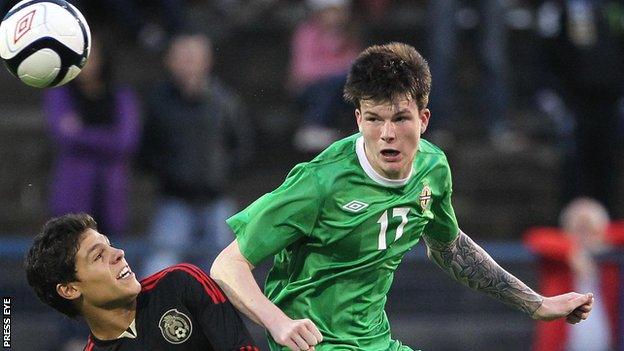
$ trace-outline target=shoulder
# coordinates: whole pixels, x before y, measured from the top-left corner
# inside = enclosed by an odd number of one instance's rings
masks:
[[[414,161],[414,169],[422,175],[426,175],[435,183],[441,182],[445,187],[451,185],[451,169],[446,155],[439,147],[424,139],[421,138],[419,146],[418,153]]]
[[[203,280],[207,280],[211,281],[211,278],[206,275],[201,269],[191,264],[183,263],[168,267],[140,281],[141,285],[144,289],[161,284],[174,283],[181,283],[193,279],[198,281]]]
[[[356,145],[356,141],[360,134],[356,134],[334,142],[311,161],[299,164],[293,168],[289,175],[298,174],[302,174],[307,175],[315,179],[319,185],[330,186],[337,179],[342,177],[345,173],[349,173],[357,163]]]
[[[214,303],[221,303],[227,301],[219,287],[204,271],[194,265],[184,263],[169,267],[144,279],[140,282],[142,287],[142,293],[157,289],[168,289],[172,288],[178,290],[182,290],[190,287],[191,289],[201,287],[212,299]]]
[[[419,147],[419,152],[432,155],[435,155],[439,157],[446,159],[446,156],[442,149],[437,146],[431,142],[425,139],[420,138],[420,142]]]
[[[332,169],[345,162],[351,162],[357,159],[356,152],[356,142],[360,134],[358,133],[337,141],[333,143],[312,160],[307,163],[308,167],[317,171],[325,169]]]
[[[419,145],[418,154],[416,158],[415,157],[415,162],[425,163],[433,168],[443,167],[448,169],[449,165],[447,157],[443,150],[434,144],[429,141],[425,139],[421,139]]]
[[[87,342],[84,348],[83,347],[83,351],[91,351],[94,349],[95,345],[95,344],[90,334],[87,340]]]

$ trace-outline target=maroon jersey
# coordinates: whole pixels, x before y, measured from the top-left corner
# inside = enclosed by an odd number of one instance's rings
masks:
[[[105,341],[96,339],[91,333],[84,351],[117,351],[134,350],[165,351],[170,350],[259,351],[238,313],[214,281],[199,268],[190,264],[179,264],[163,270],[141,281],[142,290],[137,299],[137,308],[135,320],[131,325],[118,339]]]

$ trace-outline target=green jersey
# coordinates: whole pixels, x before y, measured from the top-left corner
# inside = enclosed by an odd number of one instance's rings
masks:
[[[445,242],[450,242],[457,236],[459,231],[451,202],[451,174],[446,157],[440,149],[425,140],[421,140],[410,175],[404,180],[385,179],[374,170],[365,155],[362,136],[357,134],[333,144],[310,162],[300,164],[293,168],[282,185],[254,202],[245,209],[229,219],[228,223],[235,233],[242,254],[254,265],[275,254],[274,265],[267,278],[265,292],[267,297],[293,319],[310,318],[323,334],[323,342],[316,346],[316,350],[394,350],[402,348],[400,343],[391,339],[389,323],[384,310],[387,294],[391,286],[394,273],[406,252],[416,245],[423,233]],[[283,349],[269,337],[272,351]]]

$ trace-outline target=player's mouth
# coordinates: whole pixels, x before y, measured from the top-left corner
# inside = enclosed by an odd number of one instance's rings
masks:
[[[122,268],[122,269],[118,274],[116,278],[117,280],[126,279],[131,277],[134,276],[134,273],[130,270],[129,265],[127,265]]]
[[[387,162],[396,162],[400,160],[401,152],[397,150],[393,149],[382,149],[380,152],[381,155],[383,160]]]

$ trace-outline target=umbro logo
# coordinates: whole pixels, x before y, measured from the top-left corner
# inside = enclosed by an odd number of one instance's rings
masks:
[[[36,9],[31,11],[18,20],[15,27],[14,38],[14,44],[22,38],[26,33],[30,31],[33,23],[33,19],[36,13]]]
[[[356,200],[354,200],[342,206],[343,209],[350,212],[356,213],[361,211],[365,209],[369,206],[369,204]]]

